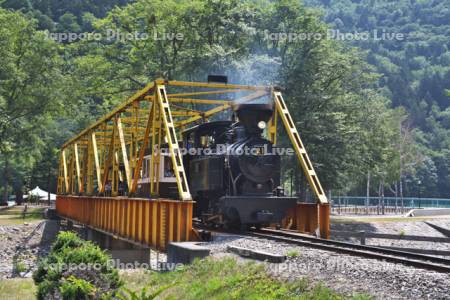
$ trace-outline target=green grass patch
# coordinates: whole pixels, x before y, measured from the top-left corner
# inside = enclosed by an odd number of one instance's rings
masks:
[[[300,256],[300,254],[298,250],[292,249],[293,250],[289,250],[286,254],[287,257],[294,258]]]
[[[122,279],[126,286],[126,288],[132,291],[139,291],[149,285],[150,279],[150,277],[153,276],[153,272],[148,271],[140,269],[136,269],[138,270],[120,270],[119,272],[121,280]]]
[[[0,211],[0,225],[16,225],[26,223],[24,222],[30,223],[39,221],[43,219],[43,214],[46,207],[28,207],[26,214],[24,219],[23,214],[23,207],[22,206],[18,207],[13,207],[6,209]]]
[[[19,261],[14,263],[14,268],[17,273],[21,273],[26,271],[27,270],[27,266],[21,261]]]
[[[210,259],[195,262],[193,265],[184,267],[175,272],[161,273],[139,270],[130,272],[121,270],[121,279],[125,282],[128,292],[122,289],[123,299],[181,299],[270,299],[335,300],[347,299],[362,300],[374,299],[368,296],[359,294],[352,297],[345,297],[320,284],[314,285],[304,279],[289,283],[277,280],[268,276],[260,265],[254,263],[238,264],[235,260],[227,258],[222,260],[214,260]],[[14,299],[27,300],[36,299],[36,288],[31,278],[21,278],[19,279],[8,279],[0,281],[0,299]]]
[[[32,300],[36,299],[36,286],[31,278],[16,278],[12,279],[4,279],[0,280],[0,299],[13,299],[28,300]]]
[[[367,296],[359,295],[352,297],[345,297],[320,284],[313,284],[304,279],[292,282],[281,281],[269,276],[265,271],[263,265],[254,263],[241,264],[230,258],[218,260],[210,258],[198,261],[191,265],[183,267],[176,271],[163,273],[150,272],[122,273],[121,277],[128,291],[122,291],[125,295],[124,299],[153,299],[156,293],[162,299],[236,299],[337,299],[373,299]]]

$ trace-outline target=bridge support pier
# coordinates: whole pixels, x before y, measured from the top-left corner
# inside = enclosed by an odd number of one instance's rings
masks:
[[[74,226],[74,223],[72,221],[68,220],[67,221],[66,230],[70,231],[73,230]]]
[[[330,237],[330,204],[302,203],[297,203],[296,207],[288,210],[287,217],[285,218],[283,226],[287,228],[288,223],[289,225],[289,229],[295,229],[300,232],[310,234],[315,234],[322,238],[329,239]]]
[[[101,248],[107,251],[111,255],[113,260],[117,263],[126,264],[150,264],[150,248],[148,247],[137,245],[120,239],[113,236],[100,231],[98,231],[89,227],[85,227],[85,239],[93,242],[97,244]]]

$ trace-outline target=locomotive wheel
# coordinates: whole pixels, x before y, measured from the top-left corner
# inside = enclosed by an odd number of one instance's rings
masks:
[[[224,214],[224,226],[226,229],[233,230],[238,230],[238,231],[242,230],[242,228],[238,211],[234,208],[227,208],[225,213]]]

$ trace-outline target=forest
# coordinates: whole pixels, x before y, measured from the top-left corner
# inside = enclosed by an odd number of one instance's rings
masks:
[[[184,1],[168,0],[70,0],[1,0],[0,7],[0,183],[3,199],[37,186],[55,192],[59,149],[64,142],[149,82],[159,77],[176,80],[205,81],[208,74],[226,74],[232,83],[280,85],[298,128],[325,189],[332,194],[364,195],[368,192],[373,196],[395,195],[402,196],[450,197],[450,94],[450,8],[447,1],[309,0],[303,2],[292,0],[271,1],[203,0]],[[285,39],[280,37],[295,33],[315,33],[325,37],[330,29],[338,29],[343,32],[386,31],[405,34],[404,41],[388,40]],[[293,176],[293,188],[302,198],[309,195],[306,184],[296,165],[286,158],[283,165],[283,176],[287,183]],[[147,38],[118,38],[136,34],[146,34]],[[105,38],[110,32],[116,32],[117,38]],[[73,39],[69,41],[67,33],[72,33]],[[280,143],[288,145],[285,136]]]

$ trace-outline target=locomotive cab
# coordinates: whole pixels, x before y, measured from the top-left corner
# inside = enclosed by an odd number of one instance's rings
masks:
[[[207,218],[214,215],[213,199],[217,199],[224,194],[225,187],[224,164],[225,163],[224,156],[219,153],[222,147],[226,142],[226,134],[232,123],[231,121],[218,121],[214,122],[210,122],[196,126],[183,132],[183,143],[186,148],[186,153],[183,158],[183,162],[186,170],[190,191],[196,203],[194,207],[194,216],[200,218]]]

